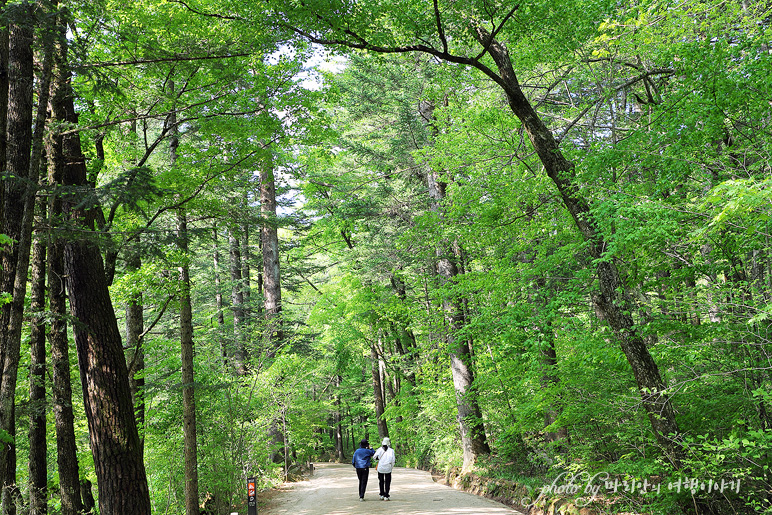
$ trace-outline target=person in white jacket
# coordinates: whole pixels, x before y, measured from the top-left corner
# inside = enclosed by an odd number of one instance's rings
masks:
[[[378,462],[376,468],[378,474],[380,494],[380,499],[388,502],[390,495],[390,488],[392,472],[396,459],[394,450],[391,446],[389,437],[385,437],[382,442],[382,446],[375,453],[374,457]]]

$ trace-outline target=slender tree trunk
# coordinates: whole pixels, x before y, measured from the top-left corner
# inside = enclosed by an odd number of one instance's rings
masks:
[[[541,387],[547,390],[553,388],[560,383],[560,379],[557,373],[557,356],[552,325],[548,322],[540,331],[543,336],[543,342],[540,351],[540,359],[542,367],[541,382]],[[560,407],[553,403],[546,407],[544,415],[544,422],[545,428],[557,421],[560,414]],[[547,431],[545,435],[546,441],[552,441],[565,440],[568,436],[568,431],[564,426],[555,431]]]
[[[277,211],[275,182],[272,157],[269,146],[266,150],[268,155],[260,169],[260,190],[261,212],[263,219],[261,234],[263,261],[263,279],[265,316],[267,325],[266,333],[271,343],[275,344],[283,339],[283,331],[281,317],[282,312],[279,255],[278,232],[276,223]],[[269,352],[273,353],[274,349]]]
[[[46,263],[46,247],[45,234],[41,231],[37,231],[34,238],[32,258],[31,293],[30,309],[32,316],[30,342],[31,346],[30,369],[30,387],[29,410],[30,414],[29,435],[29,515],[45,515],[47,511],[47,427],[46,416],[47,410],[46,387],[45,285]],[[45,218],[45,201],[39,201],[39,214],[36,218],[39,225]]]
[[[62,210],[65,217],[73,226],[81,228],[83,234],[67,240],[64,246],[65,278],[70,301],[70,309],[75,325],[75,338],[91,447],[98,484],[100,514],[107,515],[150,513],[149,491],[131,396],[128,372],[119,329],[111,301],[100,250],[88,235],[94,228],[95,216],[93,206],[96,201],[86,201],[93,193],[87,182],[87,172],[78,132],[54,135],[54,139],[61,139],[61,154],[50,157],[62,171],[62,183],[71,193],[62,199]],[[78,124],[67,64],[66,23],[61,19],[56,66],[55,82],[51,104],[54,121],[61,124]]]
[[[9,49],[9,45],[8,20],[4,16],[0,21],[0,173],[4,175],[7,171],[7,124],[8,104],[9,82],[8,71]],[[5,205],[6,194],[4,186],[0,186],[0,219],[5,219]],[[5,13],[6,0],[0,0],[0,9]],[[0,368],[2,365],[3,350],[0,346]]]
[[[374,344],[371,348],[371,365],[373,389],[375,402],[375,411],[378,433],[380,438],[388,437],[389,435],[387,424],[383,416],[385,411],[383,392],[383,387],[380,374],[378,353]]]
[[[258,296],[261,301],[257,303],[257,315],[258,319],[262,319],[264,315],[264,291],[263,268],[262,266],[258,267],[257,282],[257,292]],[[260,236],[258,239],[258,249],[261,262],[263,258],[262,245],[262,228],[261,231]]]
[[[334,417],[334,430],[336,454],[338,461],[345,462],[346,456],[345,457],[344,445],[345,435],[343,434],[341,421],[342,417],[341,401],[340,396],[340,390],[341,376],[337,375],[335,377],[335,409],[333,417]]]
[[[242,244],[241,257],[242,281],[243,309],[244,322],[249,328],[252,315],[251,308],[251,260],[252,258],[250,244],[250,226],[245,223],[240,228],[242,236]]]
[[[195,391],[194,366],[194,348],[189,268],[186,262],[180,269],[180,279],[182,287],[180,323],[183,396],[183,422],[184,444],[185,483],[185,497],[186,515],[198,515],[198,483]],[[188,251],[187,221],[184,208],[179,208],[178,213],[178,235],[180,248],[186,255]]]
[[[52,401],[56,434],[57,456],[57,467],[59,475],[59,489],[62,515],[79,515],[83,510],[79,486],[79,471],[72,404],[72,394],[70,370],[69,343],[67,334],[64,259],[64,241],[54,232],[48,246],[48,271],[49,309],[51,313],[50,337],[52,373]],[[51,197],[49,211],[49,225],[55,229],[61,225],[61,201],[60,192],[57,187]],[[54,166],[49,166],[49,184],[55,188],[60,181],[61,170],[56,170]],[[48,150],[48,156],[57,156],[55,140]]]
[[[145,385],[144,371],[145,365],[145,353],[140,339],[144,329],[144,315],[143,296],[140,291],[131,296],[126,305],[126,329],[127,339],[126,346],[130,353],[130,361],[129,372],[131,391],[140,438],[140,445],[144,455],[145,402],[145,397],[144,393]],[[126,259],[126,266],[128,271],[138,271],[141,267],[141,258],[138,249],[130,249]],[[136,235],[138,244],[140,236]]]
[[[487,442],[482,415],[474,388],[474,373],[471,346],[468,341],[458,336],[464,328],[465,323],[463,299],[455,295],[448,295],[443,299],[442,306],[446,327],[444,338],[447,344],[450,355],[450,365],[454,385],[458,413],[457,418],[461,435],[463,451],[463,471],[472,469],[478,457],[490,453],[490,448]],[[459,274],[458,263],[461,256],[459,245],[446,242],[437,249],[436,274],[443,285],[452,283]],[[446,184],[440,180],[437,170],[429,170],[426,175],[429,196],[432,200],[432,209],[442,217],[441,204],[446,195]],[[434,125],[434,105],[423,101],[419,107],[420,114],[428,124]]]
[[[219,327],[224,326],[223,300],[221,280],[219,268],[220,268],[220,260],[218,244],[218,234],[217,227],[214,227],[212,231],[213,241],[213,263],[215,287],[215,296],[217,312],[217,322]],[[223,348],[223,358],[228,357],[225,348]]]
[[[395,337],[395,346],[402,359],[403,366],[401,367],[404,378],[413,388],[416,384],[415,366],[416,354],[415,336],[409,328],[409,323],[405,320],[398,320],[393,326]],[[407,298],[405,282],[399,277],[392,274],[390,278],[390,282],[395,293],[403,304]]]
[[[238,375],[242,375],[246,374],[244,341],[244,297],[243,295],[241,245],[233,230],[229,230],[229,256],[231,287],[231,299],[233,315],[233,348],[231,354],[231,361]]]
[[[0,388],[0,427],[11,439],[16,436],[15,401],[20,351],[24,304],[30,255],[32,223],[34,207],[34,195],[37,184],[37,168],[32,174],[30,164],[32,141],[33,101],[33,55],[32,4],[24,3],[7,8],[5,13],[11,21],[9,44],[9,70],[7,164],[8,180],[4,180],[5,191],[2,232],[14,238],[15,242],[9,250],[2,249],[2,291],[11,293],[13,301],[2,308],[2,328],[0,332],[2,351],[2,384]],[[16,482],[16,442],[8,442],[0,448],[0,478],[2,482],[2,514],[12,515],[16,513],[16,500],[18,493]]]
[[[46,326],[45,322],[46,280],[46,238],[44,232],[38,231],[35,235],[32,257],[32,286],[30,308],[33,314],[32,328],[30,332],[30,418],[29,441],[29,515],[45,515],[48,510],[47,498],[48,494],[48,448],[46,438],[47,429],[46,416],[47,411],[46,392]],[[51,68],[53,64],[53,40],[50,33],[43,36],[49,36],[43,44],[43,65],[40,72],[38,92],[38,106],[35,115],[35,128],[32,138],[32,154],[30,158],[30,178],[40,182],[43,158],[43,140],[51,81]],[[46,217],[46,201],[42,198],[37,201],[38,211],[36,218],[38,226],[42,225]],[[38,1],[37,11],[44,16],[46,8],[42,1]],[[56,28],[52,23],[48,28],[53,32]]]
[[[182,378],[183,402],[184,466],[185,484],[184,493],[186,515],[199,515],[198,496],[197,443],[194,365],[194,348],[190,274],[188,262],[188,234],[186,210],[184,206],[177,209],[177,243],[183,255],[183,262],[179,269],[179,276],[181,288],[180,305],[181,372]],[[172,167],[176,166],[177,150],[179,144],[176,113],[172,112],[169,119],[171,129],[170,150],[170,162]],[[173,96],[175,89],[174,81],[169,81],[169,89]]]
[[[7,172],[7,161],[6,157],[7,147],[7,125],[8,105],[9,83],[8,69],[9,53],[9,43],[8,20],[4,16],[0,22],[0,173]],[[4,188],[0,187],[0,218],[5,218],[4,208],[4,204],[6,196]],[[0,8],[4,13],[7,0],[0,0]]]
[[[574,165],[564,157],[555,138],[528,101],[521,89],[506,47],[497,41],[482,26],[475,27],[479,43],[487,47],[499,70],[500,86],[504,89],[511,110],[522,123],[527,134],[549,177],[555,185],[565,206],[588,245],[590,255],[598,261],[596,272],[601,293],[593,297],[594,304],[616,336],[635,376],[642,402],[658,441],[678,462],[680,453],[676,439],[679,432],[674,411],[658,368],[647,348],[644,340],[637,328],[631,315],[635,311],[633,302],[624,284],[614,261],[601,258],[608,244],[598,229],[588,202],[573,182],[575,175]]]
[[[482,415],[474,388],[474,371],[470,346],[466,340],[458,336],[462,331],[465,324],[463,301],[455,296],[443,299],[442,307],[444,312],[447,329],[445,337],[450,354],[451,369],[456,397],[458,413],[457,418],[461,432],[463,451],[463,470],[472,469],[477,458],[490,452],[485,433]],[[456,262],[457,257],[449,244],[437,251],[437,273],[443,284],[451,283],[459,274]],[[437,180],[437,172],[431,171],[428,175],[430,196],[438,203],[445,195],[445,185]]]
[[[33,313],[30,338],[31,346],[30,375],[30,418],[29,441],[29,515],[45,515],[47,511],[47,428],[46,370],[45,299],[46,267],[46,236],[41,230],[35,233],[32,258],[31,297],[30,309]],[[48,29],[49,33],[43,32],[42,63],[38,84],[38,104],[35,117],[30,163],[30,180],[40,184],[43,168],[43,141],[48,105],[53,57],[53,38],[50,37],[56,26],[52,23],[43,29]],[[46,219],[46,201],[42,198],[37,201],[38,212],[35,218],[39,227]],[[44,3],[39,0],[36,6],[37,12],[41,15],[49,14]]]

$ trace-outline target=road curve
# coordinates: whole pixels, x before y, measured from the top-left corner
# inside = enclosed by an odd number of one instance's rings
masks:
[[[500,515],[520,513],[504,505],[488,499],[456,490],[434,482],[429,473],[409,468],[394,468],[390,501],[380,501],[378,495],[378,480],[375,470],[371,470],[365,502],[359,502],[356,472],[350,465],[321,463],[315,466],[314,476],[309,480],[285,485],[281,490],[272,495],[266,506],[260,506],[259,515],[361,515],[379,514],[402,515]]]

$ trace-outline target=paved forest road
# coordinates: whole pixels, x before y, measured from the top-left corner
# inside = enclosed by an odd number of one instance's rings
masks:
[[[258,515],[358,515],[381,514],[404,515],[502,515],[520,513],[501,504],[485,498],[462,492],[434,482],[429,473],[407,468],[394,468],[391,490],[391,501],[379,501],[377,472],[371,468],[365,502],[359,502],[356,472],[350,465],[336,464],[317,464],[311,480],[286,485],[279,491],[272,494],[266,506],[259,506]]]

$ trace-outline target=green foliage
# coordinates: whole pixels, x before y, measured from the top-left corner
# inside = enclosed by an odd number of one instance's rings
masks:
[[[145,451],[153,508],[158,513],[179,512],[183,502],[182,394],[178,330],[179,266],[191,267],[195,334],[195,378],[200,494],[224,513],[240,509],[244,479],[255,474],[264,488],[287,478],[283,463],[338,459],[335,431],[340,425],[343,455],[377,432],[372,372],[382,380],[386,422],[401,464],[450,468],[463,464],[455,393],[449,369],[448,333],[472,349],[473,386],[493,454],[479,460],[478,471],[537,487],[567,472],[631,478],[741,480],[742,492],[722,497],[686,492],[616,497],[615,510],[678,514],[699,500],[721,513],[769,512],[772,408],[770,372],[770,103],[772,95],[769,13],[763,5],[694,2],[624,4],[605,1],[449,2],[364,1],[272,0],[259,4],[220,0],[197,3],[101,0],[73,4],[72,61],[82,140],[102,211],[99,230],[111,239],[105,253],[118,252],[111,292],[119,319],[138,298],[144,307]],[[473,34],[477,23],[507,45],[520,85],[575,167],[572,179],[606,245],[599,260],[591,259],[584,239],[497,85],[486,75],[440,57],[467,57],[496,68]],[[593,307],[600,293],[595,270],[600,260],[620,270],[619,290],[630,300],[629,316],[654,359],[676,413],[684,456],[676,468],[654,433],[620,340]],[[280,227],[284,341],[269,339],[263,312],[260,229],[266,223]],[[332,51],[346,59],[341,72],[310,72],[306,63],[319,52],[297,34],[349,43]],[[280,216],[269,220],[260,209],[258,169],[270,165],[277,182]],[[85,425],[77,425],[83,475],[93,478]],[[182,206],[189,217],[189,251],[180,250],[176,214]],[[459,271],[450,281],[438,278],[438,258],[450,258]],[[463,321],[450,325],[447,303],[463,305]],[[245,374],[237,375],[231,353],[242,344]],[[442,183],[442,199],[429,196],[428,175]],[[413,45],[435,53],[378,53]],[[178,138],[173,162],[170,155],[172,133]]]

